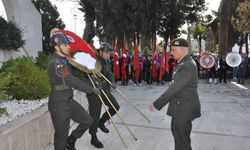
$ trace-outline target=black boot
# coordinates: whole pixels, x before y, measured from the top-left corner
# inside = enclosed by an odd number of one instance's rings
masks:
[[[67,148],[69,150],[76,150],[75,146],[76,140],[72,135],[68,137]]]
[[[105,127],[105,122],[107,122],[103,119],[100,119],[99,124],[99,128],[103,131],[101,132],[108,133],[109,133],[109,129]]]
[[[104,146],[98,139],[96,133],[95,134],[91,134],[91,144],[97,148],[103,148]]]

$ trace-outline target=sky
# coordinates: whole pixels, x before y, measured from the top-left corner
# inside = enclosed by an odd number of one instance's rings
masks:
[[[62,19],[66,25],[66,28],[64,29],[69,30],[75,32],[76,30],[76,34],[82,37],[83,33],[83,29],[85,28],[84,14],[76,8],[80,7],[77,2],[77,0],[49,0],[53,3],[52,4],[56,5]],[[214,10],[217,11],[219,7],[220,3],[221,0],[206,0],[207,5],[208,9],[204,14],[211,14],[213,9]],[[0,16],[2,16],[5,18],[6,18],[6,14],[2,3],[2,0],[0,0]],[[94,38],[95,44],[93,44],[97,47],[99,47],[98,37],[97,39],[96,37]],[[74,14],[78,15],[77,16],[74,20]],[[76,28],[75,26],[76,24]]]

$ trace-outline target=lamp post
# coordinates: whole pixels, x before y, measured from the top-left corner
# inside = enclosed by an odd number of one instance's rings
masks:
[[[75,14],[74,13],[73,18],[75,21],[75,29],[74,27],[75,30],[75,34],[76,32],[76,24],[77,14]]]

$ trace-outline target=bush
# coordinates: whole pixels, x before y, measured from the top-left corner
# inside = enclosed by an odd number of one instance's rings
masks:
[[[4,50],[16,50],[21,47],[25,44],[25,41],[22,39],[23,35],[22,30],[13,22],[7,22],[4,18],[0,17],[0,36],[0,48]]]
[[[50,54],[48,55],[43,52],[38,52],[38,57],[36,57],[36,64],[40,67],[44,69],[47,69],[49,61],[53,58],[52,57]]]
[[[9,89],[10,83],[11,85],[14,81],[15,83],[15,75],[11,73],[7,74],[8,73],[0,73],[0,101],[2,100],[6,100],[8,98],[7,91]]]
[[[11,74],[14,79],[14,82],[12,82],[6,92],[9,95],[13,96],[13,98],[20,99],[37,99],[41,98],[46,97],[49,95],[50,91],[50,86],[47,73],[46,70],[39,68],[32,59],[31,57],[21,57],[14,60],[10,60],[3,64],[1,71],[7,74],[7,75]]]

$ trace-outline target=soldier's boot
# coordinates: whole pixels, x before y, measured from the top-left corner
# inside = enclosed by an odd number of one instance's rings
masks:
[[[101,132],[108,133],[109,133],[109,129],[108,128],[107,129],[105,125],[106,119],[101,118],[99,122],[99,128],[103,131]]]
[[[76,150],[75,146],[76,140],[73,136],[69,136],[68,138],[67,147],[68,150]]]
[[[104,146],[98,139],[96,133],[92,134],[91,135],[91,144],[97,148],[103,148]]]

